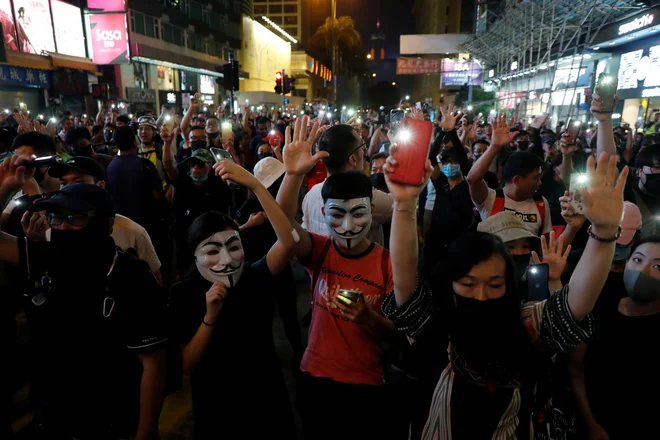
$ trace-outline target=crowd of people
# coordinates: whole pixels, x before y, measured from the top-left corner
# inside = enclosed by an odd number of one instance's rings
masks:
[[[183,374],[190,378],[195,439],[425,439],[657,439],[655,396],[660,392],[653,341],[660,326],[660,140],[653,127],[615,126],[595,90],[591,110],[594,124],[560,123],[553,127],[545,114],[519,122],[503,114],[473,122],[453,106],[438,109],[439,120],[430,122],[430,112],[413,108],[406,117],[434,124],[428,157],[412,158],[425,166],[422,185],[401,184],[402,148],[385,115],[373,111],[358,117],[330,119],[318,108],[290,114],[278,112],[209,113],[194,102],[185,114],[140,112],[130,116],[103,109],[94,120],[66,114],[57,125],[17,112],[4,120],[0,129],[0,163],[2,330],[8,374],[3,375],[3,399],[11,406],[19,376],[29,383],[31,404],[40,411],[34,439],[157,439],[163,401],[181,387]],[[275,303],[292,350],[296,397],[291,400],[272,337]],[[308,273],[312,307],[300,323],[293,265],[301,265]],[[17,340],[17,314],[24,316],[28,342]],[[11,436],[12,410],[4,413],[2,431]],[[546,272],[544,283],[535,281],[537,272]],[[309,327],[306,344],[301,329]]]

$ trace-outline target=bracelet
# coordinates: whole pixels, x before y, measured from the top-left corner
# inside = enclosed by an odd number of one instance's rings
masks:
[[[587,230],[587,234],[592,238],[597,241],[604,243],[610,243],[614,242],[620,237],[622,230],[620,226],[619,225],[618,230],[617,232],[613,238],[603,238],[596,235],[592,232],[592,225],[590,225]]]
[[[215,322],[211,323],[207,323],[204,319],[202,321],[203,325],[210,327],[214,326],[215,324]]]
[[[392,206],[393,210],[394,210],[398,212],[403,212],[416,213],[418,208],[418,204],[414,209],[401,209],[397,208],[398,203],[394,203]]]

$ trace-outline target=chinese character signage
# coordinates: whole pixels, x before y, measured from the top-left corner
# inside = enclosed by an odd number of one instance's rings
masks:
[[[19,67],[7,65],[0,65],[0,85],[9,85],[30,86],[48,88],[50,87],[50,72],[44,70]]]
[[[126,20],[124,12],[116,14],[105,14],[89,15],[89,20],[91,35],[88,37],[92,40],[93,56],[94,62],[101,65],[114,64],[124,64],[129,63],[128,45],[127,42]]]
[[[19,45],[22,51],[35,54],[40,54],[44,51],[51,52],[55,52],[55,44],[50,10],[48,0],[14,0],[13,2]]]
[[[480,63],[474,60],[454,59],[443,59],[442,63],[441,80],[442,86],[482,85],[482,67]]]
[[[86,57],[85,43],[80,12],[79,8],[58,0],[51,0],[51,6],[58,53],[74,56],[82,57]]]
[[[396,71],[397,75],[413,74],[438,74],[440,71],[440,59],[422,58],[398,58]]]

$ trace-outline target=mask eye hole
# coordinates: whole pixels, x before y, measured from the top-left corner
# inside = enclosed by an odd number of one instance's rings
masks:
[[[219,253],[219,251],[217,250],[212,250],[208,252],[207,255],[211,256],[218,255]]]
[[[231,252],[236,252],[241,250],[241,247],[237,245],[230,247],[229,250]]]

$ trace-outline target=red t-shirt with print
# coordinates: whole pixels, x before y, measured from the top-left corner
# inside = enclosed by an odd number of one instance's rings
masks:
[[[327,170],[324,164],[319,160],[314,167],[307,175],[308,181],[307,186],[308,192],[314,186],[325,181],[328,175]]]
[[[383,372],[381,364],[381,338],[378,333],[367,326],[354,323],[342,316],[339,309],[334,306],[333,301],[339,289],[344,289],[360,291],[371,308],[380,313],[382,303],[386,294],[393,290],[392,271],[389,251],[374,243],[361,255],[354,256],[342,254],[330,237],[310,233],[313,241],[313,249],[310,258],[303,263],[309,274],[316,282],[313,288],[313,298],[312,317],[308,339],[308,346],[302,359],[301,370],[315,377],[326,377],[342,383],[377,385],[383,385]]]

